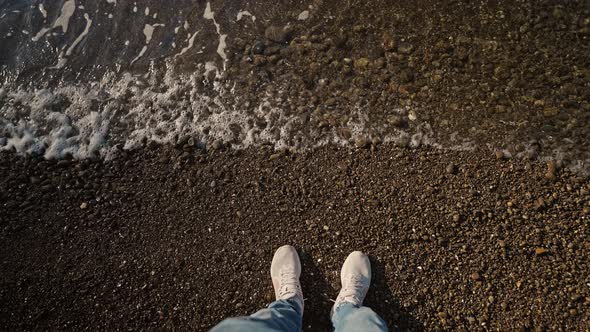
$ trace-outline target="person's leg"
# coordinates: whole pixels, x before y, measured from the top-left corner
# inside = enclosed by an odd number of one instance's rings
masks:
[[[268,308],[261,310],[250,316],[230,318],[223,321],[212,329],[211,332],[237,331],[252,332],[256,331],[267,332],[289,331],[298,332],[302,330],[302,313],[298,304],[291,300],[279,300],[270,304]]]
[[[347,258],[342,267],[341,274],[341,280],[342,288],[333,307],[331,316],[333,325],[336,332],[358,331],[377,332],[388,331],[386,324],[374,311],[367,307],[363,307],[362,304],[370,286],[371,278],[371,268],[369,258],[363,253],[357,251],[350,254]]]
[[[335,331],[336,332],[351,332],[355,331],[378,332],[388,331],[387,326],[381,317],[368,307],[358,307],[350,303],[343,303],[334,313],[332,317],[332,321]]]
[[[271,264],[271,276],[275,292],[276,300],[266,309],[261,310],[250,316],[226,319],[211,330],[212,332],[235,331],[256,331],[269,332],[273,331],[290,332],[299,332],[302,328],[302,319],[304,306],[303,297],[299,280],[301,272],[301,264],[296,250],[291,246],[283,246],[276,251]]]

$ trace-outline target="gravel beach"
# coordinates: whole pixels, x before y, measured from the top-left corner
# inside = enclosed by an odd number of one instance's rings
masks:
[[[286,243],[296,247],[303,262],[304,331],[330,331],[329,311],[338,292],[340,267],[351,250],[362,250],[370,256],[374,279],[366,301],[396,331],[590,331],[590,1],[396,1],[378,0],[192,1],[0,0],[0,326],[0,330],[207,330],[226,317],[251,314],[274,300],[269,270],[273,252]]]
[[[112,162],[45,161],[2,154],[0,165],[0,212],[1,327],[6,330],[59,329],[151,329],[206,330],[226,317],[249,314],[271,302],[273,294],[269,274],[271,256],[276,248],[288,242],[299,249],[303,265],[302,286],[306,300],[305,331],[329,331],[329,310],[339,288],[339,270],[344,259],[352,250],[363,250],[371,256],[375,276],[366,303],[386,319],[390,327],[405,330],[588,330],[590,305],[589,278],[590,247],[588,225],[590,213],[590,182],[566,171],[550,176],[546,164],[499,160],[487,153],[475,152],[452,154],[426,149],[419,152],[387,146],[359,150],[324,148],[313,152],[277,155],[270,151],[194,151],[188,159],[182,149],[156,148],[123,154]]]

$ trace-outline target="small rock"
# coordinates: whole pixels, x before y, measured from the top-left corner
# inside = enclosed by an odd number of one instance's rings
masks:
[[[540,211],[541,210],[545,207],[545,203],[544,199],[540,197],[534,202],[533,207],[536,211]]]
[[[264,56],[260,55],[256,55],[253,60],[253,64],[258,67],[265,65],[267,62],[267,58]]]
[[[325,231],[329,231],[329,226],[325,225],[324,224],[323,228]]]
[[[278,27],[276,26],[269,26],[265,31],[265,37],[270,40],[279,43],[286,43],[290,38],[291,33],[290,29]]]
[[[307,10],[306,10],[302,12],[298,15],[298,20],[307,20],[309,18],[310,12]]]
[[[400,44],[398,48],[398,51],[403,54],[411,54],[414,49],[414,48],[411,44],[405,43],[401,44]]]
[[[214,141],[211,147],[214,150],[218,150],[222,148],[223,147],[223,143],[219,140]]]
[[[270,161],[275,160],[280,158],[283,154],[284,153],[280,152],[278,153],[272,154],[269,158]]]
[[[471,274],[470,277],[471,279],[475,281],[479,281],[481,278],[479,273],[477,272],[475,272]]]
[[[358,136],[355,140],[355,144],[357,148],[365,148],[369,146],[369,142],[366,138],[362,136]]]
[[[339,135],[343,138],[347,140],[351,138],[352,134],[350,130],[351,129],[345,128],[340,128],[339,131]]]
[[[396,45],[395,40],[393,36],[389,34],[385,34],[383,37],[382,46],[385,51],[391,51],[395,49],[396,47]]]
[[[363,70],[367,68],[370,62],[368,58],[359,58],[354,61],[354,68],[358,70]]]
[[[555,180],[556,176],[556,171],[557,169],[555,161],[552,160],[547,162],[547,171],[544,177],[550,180]]]
[[[88,204],[85,202],[83,202],[82,204],[81,202],[80,209],[84,210],[88,208]]]
[[[548,107],[543,110],[543,113],[545,117],[551,117],[556,115],[560,112],[559,111],[557,108],[553,107]]]
[[[259,41],[254,44],[251,50],[252,54],[257,55],[261,55],[264,53],[265,47],[264,43],[263,43]]]
[[[400,72],[398,78],[401,83],[405,84],[406,83],[410,83],[412,80],[413,82],[414,77],[413,73],[409,69],[405,69]]]
[[[537,256],[541,256],[546,254],[550,252],[546,249],[539,247],[535,249],[535,253]]]
[[[446,171],[449,174],[454,174],[452,175],[456,174],[457,170],[457,168],[455,164],[452,163],[448,165],[447,164]]]
[[[388,122],[395,127],[403,127],[405,126],[405,122],[403,118],[401,116],[395,115],[393,115],[388,118]]]

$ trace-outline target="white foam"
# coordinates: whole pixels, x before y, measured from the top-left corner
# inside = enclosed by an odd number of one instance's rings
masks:
[[[199,31],[196,31],[189,39],[188,41],[188,45],[184,48],[176,55],[174,56],[176,57],[180,56],[184,54],[194,46],[194,42]]]
[[[47,14],[48,14],[45,8],[43,3],[40,3],[38,9],[39,7],[39,10],[44,18],[45,19],[47,18]]]
[[[151,42],[155,28],[158,27],[163,27],[166,25],[162,24],[155,24],[153,25],[149,24],[145,24],[143,31],[144,34],[146,39],[145,44],[140,52],[131,62],[131,64],[133,64],[137,61],[144,55],[148,48],[149,47],[147,45]]]
[[[219,43],[217,48],[217,52],[219,56],[223,59],[224,71],[226,67],[227,56],[225,55],[226,41],[227,34],[221,34],[221,29],[220,24],[217,23],[214,16],[214,12],[211,9],[210,2],[207,2],[206,8],[203,16],[205,19],[212,20],[215,27],[216,31],[219,36]]]
[[[75,0],[68,0],[64,2],[62,7],[60,16],[56,20],[51,27],[47,28],[43,28],[31,39],[35,42],[39,41],[47,32],[59,27],[61,27],[64,34],[67,33],[69,25],[70,20],[75,11],[76,7],[75,4]]]
[[[240,10],[237,15],[237,21],[239,21],[245,16],[249,16],[254,23],[256,20],[256,16],[252,15],[249,11],[244,11]]]
[[[63,52],[60,54],[57,65],[49,68],[53,69],[60,69],[64,67],[67,62],[67,58],[71,56],[73,51],[76,47],[86,36],[89,32],[93,21],[86,12],[83,17],[86,19],[86,24],[85,28],[81,34],[77,37],[67,50],[64,56]]]
[[[144,141],[152,141],[167,144],[176,144],[179,138],[190,136],[205,144],[219,140],[237,149],[270,144],[276,149],[293,148],[312,148],[330,144],[350,145],[349,140],[341,137],[335,129],[327,131],[311,126],[306,117],[298,112],[286,112],[280,107],[275,107],[277,99],[269,94],[263,97],[258,105],[252,105],[243,101],[234,91],[235,82],[231,81],[224,83],[210,79],[211,74],[222,75],[213,60],[199,65],[193,73],[178,75],[172,68],[173,61],[169,59],[166,64],[168,69],[151,67],[145,76],[134,76],[128,73],[121,76],[110,72],[103,76],[100,81],[68,85],[61,85],[53,89],[28,90],[21,88],[0,91],[0,149],[5,150],[13,149],[21,153],[43,153],[46,158],[62,158],[68,154],[80,159],[99,155],[103,158],[111,158],[114,154],[114,144],[122,144],[127,150],[142,146]],[[372,123],[366,111],[357,107],[343,126],[349,130],[353,138],[380,135],[383,141],[411,147],[426,145],[440,147],[429,124],[420,121],[419,117],[402,130],[383,127],[388,125]],[[457,149],[467,149],[471,147],[457,137],[457,145],[446,148]],[[406,108],[390,110],[406,117],[413,110]],[[581,161],[577,167],[588,165],[589,161]],[[267,123],[261,129],[258,125],[261,121]],[[151,40],[150,33],[146,33],[146,41]],[[63,95],[67,99],[67,103],[60,102]],[[298,128],[304,128],[305,132],[300,132]]]

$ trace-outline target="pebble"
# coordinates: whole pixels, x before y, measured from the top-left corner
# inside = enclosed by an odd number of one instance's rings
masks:
[[[411,44],[405,43],[403,43],[399,45],[398,50],[400,53],[405,54],[411,54],[414,49],[414,48]]]
[[[251,50],[252,54],[257,55],[261,55],[264,53],[265,47],[264,43],[260,42],[256,42],[253,46]]]
[[[543,113],[545,117],[551,117],[557,115],[559,113],[558,109],[553,107],[549,107],[544,109]]]
[[[267,62],[267,58],[264,56],[260,55],[256,55],[253,60],[253,64],[258,67],[265,65]]]
[[[457,170],[457,168],[455,164],[452,163],[448,165],[447,164],[446,171],[449,174],[454,174],[452,175],[456,174]]]
[[[358,136],[355,140],[355,144],[357,148],[364,148],[368,147],[369,143],[369,142],[366,138],[362,136]]]
[[[223,143],[219,140],[215,140],[217,141],[213,142],[212,146],[211,146],[213,150],[218,150],[222,148],[223,147]]]
[[[547,162],[547,171],[545,174],[545,178],[549,179],[550,180],[555,180],[556,176],[556,171],[557,169],[555,161],[552,160]]]
[[[83,210],[88,208],[88,204],[86,202],[82,202],[84,203],[81,203],[80,208],[81,209]]]
[[[269,26],[265,31],[265,37],[270,40],[279,43],[283,43],[287,42],[290,36],[290,30],[283,28],[275,26]]]
[[[273,154],[269,157],[269,161],[275,160],[280,158],[280,157],[284,154],[280,152],[278,153]]]
[[[548,250],[544,248],[539,247],[535,249],[535,254],[538,256],[544,255],[548,253],[549,252]]]
[[[367,68],[370,62],[368,58],[359,58],[354,61],[354,68],[358,70],[363,70]]]
[[[403,70],[399,73],[398,78],[401,83],[409,83],[413,81],[414,77],[413,72],[407,69]]]
[[[403,118],[397,115],[393,115],[388,118],[388,122],[395,127],[403,127],[405,124],[405,122]]]
[[[71,162],[68,160],[63,159],[63,160],[58,161],[57,165],[60,167],[65,167],[69,166]]]
[[[479,273],[477,272],[475,272],[471,274],[470,277],[471,279],[475,281],[479,281],[481,278]]]

